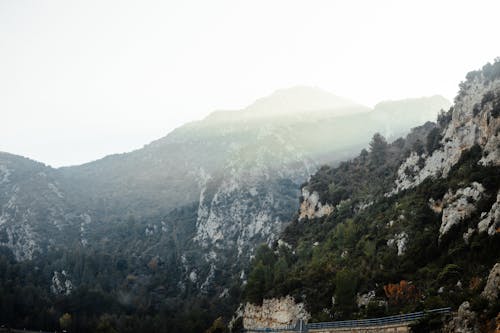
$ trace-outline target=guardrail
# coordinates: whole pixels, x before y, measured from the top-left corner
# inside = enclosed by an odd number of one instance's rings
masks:
[[[448,307],[446,308],[442,308],[399,315],[368,319],[342,321],[326,322],[304,324],[301,322],[294,326],[289,326],[278,328],[267,328],[247,329],[243,332],[294,332],[301,332],[309,330],[316,330],[336,328],[351,328],[373,326],[379,326],[395,324],[400,324],[413,322],[424,317],[429,314],[445,314],[450,312],[452,308]]]
[[[284,332],[297,331],[297,327],[295,326],[284,326],[286,327],[274,328],[262,328],[248,329],[244,329],[243,332],[249,332],[247,333],[254,332],[256,333],[261,332]]]
[[[396,315],[378,318],[357,320],[340,321],[317,323],[310,323],[306,325],[308,329],[338,328],[362,327],[371,326],[375,326],[404,323],[412,322],[422,318],[428,314],[443,314],[451,312],[451,308],[443,308],[424,311],[400,315]]]

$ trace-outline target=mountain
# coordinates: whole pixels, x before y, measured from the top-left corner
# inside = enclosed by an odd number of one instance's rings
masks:
[[[16,269],[27,272],[22,283],[35,287],[33,293],[47,304],[58,301],[55,311],[32,318],[26,304],[20,304],[16,311],[7,311],[0,319],[13,325],[28,317],[26,326],[53,329],[58,329],[57,318],[69,311],[73,316],[73,331],[87,331],[97,326],[101,315],[107,311],[124,316],[138,325],[157,322],[173,331],[199,331],[206,327],[212,313],[230,313],[247,278],[247,266],[260,243],[272,244],[290,221],[297,207],[301,184],[324,163],[336,164],[353,156],[365,147],[374,133],[381,132],[393,140],[420,123],[421,113],[431,116],[450,104],[438,96],[392,103],[390,108],[373,110],[315,88],[297,87],[275,92],[240,111],[216,111],[203,120],[186,124],[164,137],[130,153],[109,156],[83,165],[54,169],[28,159],[5,153],[0,153],[0,242],[4,256],[1,267],[10,267],[2,276],[3,283],[14,277]],[[2,286],[6,299],[19,293],[7,285]],[[165,314],[161,320],[156,317],[160,312]],[[82,306],[81,299],[90,299]]]
[[[209,116],[209,120],[217,120],[225,122],[235,120],[249,120],[259,118],[288,117],[303,113],[315,113],[322,112],[329,116],[345,115],[367,111],[367,108],[350,100],[334,95],[318,88],[303,86],[297,86],[291,88],[278,90],[269,96],[259,99],[243,110],[237,112],[225,111],[215,112]]]
[[[380,134],[372,137],[369,151],[365,150],[358,156],[337,166],[322,166],[301,188],[302,195],[298,212],[275,243],[260,247],[252,264],[244,294],[245,306],[239,309],[239,324],[247,328],[277,327],[292,324],[294,320],[326,321],[367,318],[452,306],[454,313],[446,318],[428,317],[412,326],[414,332],[497,332],[500,307],[500,97],[500,59],[493,64],[487,64],[480,70],[468,74],[452,107],[439,115],[437,124],[427,123],[412,130],[406,138],[389,143]],[[380,103],[377,108],[390,112],[393,103]]]

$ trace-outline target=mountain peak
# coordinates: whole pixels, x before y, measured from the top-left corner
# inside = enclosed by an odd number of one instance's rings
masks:
[[[293,112],[298,112],[324,110],[328,110],[355,107],[359,107],[360,105],[350,100],[333,94],[317,87],[303,86],[296,86],[288,88],[277,90],[270,95],[259,99],[245,109],[253,113],[278,114]]]
[[[305,86],[294,86],[289,88],[281,89],[275,91],[270,95],[260,98],[245,108],[240,110],[221,110],[213,112],[207,116],[206,120],[217,123],[268,118],[280,116],[294,115],[309,112],[326,112],[331,116],[337,116],[362,112],[367,112],[369,108],[348,99],[336,95],[317,87]]]

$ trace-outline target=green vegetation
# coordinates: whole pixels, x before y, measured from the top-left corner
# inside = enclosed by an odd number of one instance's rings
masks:
[[[458,307],[463,301],[477,296],[482,289],[478,284],[500,258],[500,235],[473,234],[467,244],[462,236],[470,226],[477,225],[481,212],[489,210],[500,187],[500,167],[478,165],[482,152],[478,145],[465,152],[446,178],[428,179],[416,188],[388,198],[382,195],[390,190],[398,162],[398,154],[404,155],[409,142],[388,144],[378,135],[372,140],[370,152],[364,152],[358,157],[335,168],[324,166],[304,186],[310,190],[319,192],[321,201],[340,206],[331,215],[311,220],[292,222],[281,237],[290,247],[275,244],[271,249],[264,245],[258,252],[244,294],[247,301],[258,303],[264,298],[292,295],[298,301],[305,302],[313,321],[366,317],[399,313],[446,306]],[[480,182],[486,189],[484,198],[477,203],[478,210],[438,241],[441,214],[430,210],[429,199],[440,200],[447,191],[468,185],[474,181]],[[439,132],[429,129],[425,135],[413,141],[412,146],[429,151],[435,150]],[[374,291],[375,295],[368,304],[357,306],[356,296]],[[427,325],[438,328],[439,324],[434,318],[427,318],[414,329]],[[402,249],[398,250],[398,239]],[[478,308],[482,302],[476,301]]]
[[[128,259],[124,257],[116,257],[103,254],[83,255],[76,253],[52,253],[47,255],[45,259],[38,259],[34,261],[16,262],[7,249],[1,247],[0,262],[0,324],[17,328],[37,327],[46,331],[65,329],[72,332],[202,332],[211,325],[213,313],[230,315],[233,309],[230,305],[215,301],[209,296],[192,297],[190,301],[186,301],[176,295],[177,291],[171,291],[160,286],[166,286],[176,280],[164,281],[158,287],[158,276],[153,276],[150,282],[144,280],[142,285],[140,280],[146,278],[138,274],[133,276],[120,269],[122,262]],[[81,284],[69,295],[53,295],[47,282],[51,280],[53,271],[60,270],[63,257],[65,262],[75,267],[81,267],[84,273],[79,281],[76,269],[71,270],[73,282]],[[239,295],[237,290],[231,290],[228,303],[235,302]],[[156,275],[168,276],[167,270],[160,269]],[[84,283],[88,276],[93,278],[91,283]],[[122,281],[116,288],[117,281]]]
[[[76,246],[74,250],[55,250],[29,261],[16,262],[10,250],[0,246],[0,324],[16,328],[35,328],[53,332],[65,328],[70,332],[202,332],[210,326],[216,313],[229,319],[240,297],[239,285],[232,283],[231,277],[223,274],[228,267],[221,266],[216,272],[216,280],[228,287],[228,296],[222,299],[212,293],[200,294],[194,283],[180,286],[182,266],[178,250],[183,243],[186,249],[191,249],[187,240],[191,238],[195,220],[196,206],[191,206],[173,211],[167,216],[146,221],[146,225],[159,221],[170,221],[167,232],[152,234],[144,244],[137,241],[144,233],[145,226],[131,215],[125,221],[101,224],[94,232],[105,235],[110,239],[122,239],[120,246],[111,247],[105,241],[92,248]],[[54,272],[66,271],[74,287],[70,295],[51,293],[51,283]],[[162,251],[153,253],[147,250],[162,243]],[[186,260],[193,260],[200,255],[192,249]]]

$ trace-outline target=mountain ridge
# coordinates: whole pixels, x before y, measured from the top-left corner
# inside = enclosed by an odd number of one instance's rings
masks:
[[[0,179],[9,172],[8,181],[0,184],[0,250],[14,253],[6,257],[10,265],[43,266],[43,274],[32,276],[33,284],[42,288],[46,300],[59,298],[72,303],[90,293],[96,301],[109,301],[118,309],[130,307],[145,318],[158,309],[167,309],[173,318],[187,316],[207,301],[213,311],[228,313],[248,275],[248,264],[260,242],[270,244],[276,240],[296,210],[300,185],[323,163],[338,163],[353,156],[364,148],[374,132],[388,132],[392,141],[418,123],[418,114],[400,119],[379,117],[374,111],[338,116],[328,111],[299,112],[293,117],[276,117],[237,121],[219,126],[215,123],[199,121],[182,127],[134,152],[111,156],[79,166],[54,169],[35,162],[33,167],[19,168],[5,156],[0,156]],[[77,315],[80,326],[90,329],[95,323]],[[181,331],[186,331],[185,326],[174,319],[167,320]],[[432,113],[448,105],[433,104]],[[356,125],[357,131],[349,130]]]
[[[245,304],[238,313],[239,323],[247,329],[285,326],[297,319],[320,321],[367,318],[451,306],[454,312],[450,317],[425,319],[412,325],[412,332],[497,332],[500,292],[498,285],[500,241],[500,58],[493,64],[487,64],[481,70],[468,73],[452,108],[439,114],[437,124],[429,123],[414,129],[406,138],[389,143],[380,135],[373,136],[369,150],[364,150],[357,157],[336,165],[324,165],[302,185],[301,206],[292,223],[287,226],[277,242],[260,247],[253,261],[244,295]],[[299,316],[293,317],[297,309],[301,310]],[[280,310],[281,316],[272,316]]]

